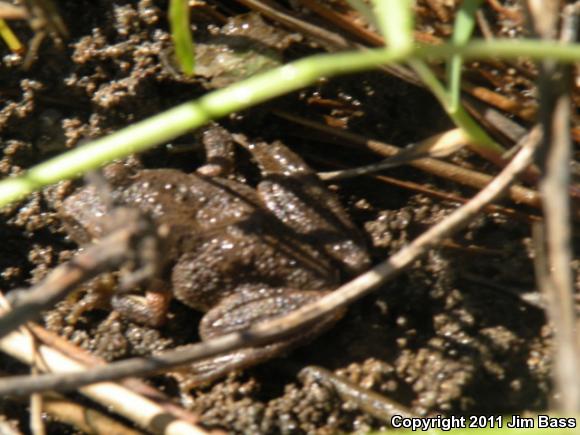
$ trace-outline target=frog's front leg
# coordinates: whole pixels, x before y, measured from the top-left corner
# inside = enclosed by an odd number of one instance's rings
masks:
[[[236,289],[236,293],[224,299],[215,307],[206,313],[200,324],[200,337],[205,341],[226,334],[243,330],[259,322],[282,316],[318,299],[327,293],[319,291],[305,291],[282,288],[277,289],[259,284],[247,284]],[[254,348],[245,348],[193,364],[188,371],[192,376],[186,387],[193,387],[217,379],[234,370],[244,369],[285,353],[295,347],[314,338],[335,324],[344,315],[344,309],[320,320],[306,331],[286,340]]]
[[[320,246],[327,256],[338,262],[351,274],[360,273],[371,265],[364,240],[341,205],[337,196],[330,192],[314,172],[301,158],[278,141],[271,144],[261,142],[248,144],[241,141],[252,154],[259,165],[264,177],[263,181],[259,184],[258,189],[267,207],[276,217],[300,236],[305,237],[313,246]]]
[[[114,310],[120,313],[125,317],[134,321],[153,327],[159,327],[165,323],[170,301],[172,297],[171,292],[167,285],[161,280],[154,278],[147,288],[144,295],[122,293],[114,295],[111,300],[111,304]]]

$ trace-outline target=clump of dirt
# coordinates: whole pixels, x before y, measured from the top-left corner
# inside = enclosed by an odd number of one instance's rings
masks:
[[[183,372],[154,380],[175,393],[185,407],[200,415],[201,425],[242,433],[309,433],[364,432],[385,427],[385,423],[313,380],[301,384],[295,377],[300,367],[320,365],[356,384],[389,397],[419,414],[506,414],[545,409],[550,400],[551,332],[546,328],[543,311],[525,303],[518,295],[535,289],[529,250],[530,227],[495,213],[478,217],[459,237],[435,249],[407,271],[352,307],[345,318],[329,333],[286,356],[193,391],[179,391],[179,384],[188,377]],[[0,172],[7,177],[54,155],[196,97],[225,80],[223,76],[186,78],[175,70],[166,14],[167,4],[150,0],[105,2],[61,0],[57,3],[71,35],[62,51],[46,39],[29,71],[22,70],[22,59],[3,50],[0,71],[0,128],[2,144]],[[434,99],[426,92],[379,73],[370,73],[328,81],[275,101],[276,109],[345,123],[353,130],[399,144],[420,140],[450,125]],[[71,192],[75,184],[61,183],[0,211],[0,286],[5,290],[34,285],[57,265],[71,258],[77,247],[66,238],[53,205]],[[364,230],[375,262],[381,261],[453,211],[458,204],[411,192],[370,179],[355,179],[332,184],[360,229]],[[74,305],[68,299],[43,316],[47,327],[107,360],[154,353],[199,340],[196,329],[184,330],[182,325],[196,323],[201,316],[176,301],[172,303],[169,323],[160,329],[148,328],[111,315],[106,307],[82,313],[73,325],[68,320]],[[337,147],[271,114],[271,103],[223,121],[229,129],[244,132],[248,137],[283,141],[321,170],[340,164],[351,166],[373,160],[362,151]],[[141,158],[147,167],[175,167],[189,172],[204,161],[194,135],[178,138],[171,146],[150,151]],[[297,36],[283,32],[281,45],[268,44],[284,60],[321,49]],[[213,38],[227,33],[213,15],[193,15],[199,42],[209,45]],[[393,170],[389,175],[433,185],[468,198],[472,193],[405,167]],[[26,424],[24,404],[1,400],[0,413]],[[2,356],[0,368],[14,374],[14,362]],[[33,36],[21,23],[14,28],[24,38]],[[328,110],[325,101],[338,103]]]

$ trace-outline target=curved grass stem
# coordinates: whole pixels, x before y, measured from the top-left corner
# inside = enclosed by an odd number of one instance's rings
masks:
[[[163,143],[201,126],[210,121],[313,84],[320,78],[362,71],[378,66],[417,59],[443,59],[458,54],[464,58],[509,58],[525,56],[535,59],[551,58],[561,62],[571,63],[580,60],[580,44],[563,44],[547,41],[505,41],[497,40],[492,42],[474,41],[462,46],[444,44],[439,46],[417,47],[412,50],[386,50],[382,49],[312,56],[260,74],[228,87],[210,93],[195,101],[188,102],[125,128],[117,132],[65,153],[33,167],[22,175],[0,181],[0,208],[52,183],[80,176],[86,171],[97,168],[109,162]]]

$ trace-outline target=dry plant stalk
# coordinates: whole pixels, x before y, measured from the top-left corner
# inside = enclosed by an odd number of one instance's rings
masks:
[[[191,434],[203,435],[208,433],[190,423],[176,418],[152,401],[120,385],[110,382],[103,382],[82,388],[78,390],[85,396],[102,404],[114,412],[127,418],[148,431],[156,434],[173,435],[181,435]],[[37,346],[31,334],[25,332],[15,331],[0,340],[0,349],[20,361],[29,365],[34,365],[35,351],[39,354],[47,369],[55,373],[66,373],[65,376],[70,376],[74,373],[86,372],[86,366],[45,345]],[[31,376],[32,380],[40,376]],[[17,389],[13,394],[20,394]]]
[[[549,59],[541,62],[539,79],[540,117],[545,133],[538,160],[543,175],[540,183],[546,227],[541,244],[547,255],[542,256],[545,264],[539,265],[538,275],[542,277],[540,284],[549,302],[548,317],[555,328],[555,378],[557,387],[561,395],[558,405],[559,411],[567,413],[576,413],[580,411],[580,380],[577,373],[580,368],[580,356],[576,334],[576,321],[572,271],[571,224],[570,190],[571,182],[570,167],[572,143],[571,138],[571,111],[572,103],[570,93],[572,82],[570,66],[560,65]],[[555,0],[543,1],[529,0],[527,5],[535,32],[544,39],[556,39],[558,26],[560,2]],[[565,8],[563,27],[560,38],[564,42],[575,41],[580,3]]]

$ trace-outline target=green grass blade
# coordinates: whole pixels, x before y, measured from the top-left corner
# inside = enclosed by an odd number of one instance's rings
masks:
[[[195,48],[189,22],[189,8],[187,0],[170,0],[169,11],[169,19],[172,37],[175,49],[175,54],[181,70],[184,74],[189,76],[193,74],[195,65]]]
[[[388,44],[389,48],[400,50],[411,50],[413,43],[413,37],[414,19],[412,5],[413,7],[413,0],[373,0],[374,9],[377,22],[384,37]]]
[[[450,105],[449,96],[447,90],[434,73],[425,61],[417,59],[411,59],[408,63],[414,70],[416,72],[423,82],[439,101],[446,111]]]
[[[452,38],[452,42],[456,45],[461,46],[466,44],[469,40],[475,27],[477,10],[481,4],[483,0],[464,0],[456,16]],[[447,66],[448,82],[448,92],[450,96],[450,111],[456,110],[460,103],[461,83],[461,72],[463,61],[462,55],[454,55],[450,60]]]
[[[505,152],[503,147],[493,140],[465,110],[461,105],[457,105],[452,111],[451,102],[451,97],[449,93],[424,61],[420,60],[413,60],[408,62],[422,80],[439,101],[456,126],[461,128],[474,146],[475,151],[491,159],[497,158],[497,156]]]

